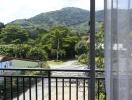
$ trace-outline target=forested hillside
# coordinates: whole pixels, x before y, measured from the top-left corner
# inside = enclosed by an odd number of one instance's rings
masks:
[[[78,32],[84,32],[88,31],[88,26],[89,28],[88,24],[90,13],[89,11],[78,8],[70,7],[66,7],[68,8],[64,8],[60,10],[48,12],[46,13],[42,13],[31,18],[27,19],[22,19],[13,21],[10,23],[8,24],[17,24],[24,27],[25,28],[32,28],[37,27],[45,29],[55,26],[66,26],[73,30],[71,31]],[[104,12],[102,11],[97,11],[96,14],[96,19],[97,25],[98,27],[98,22],[99,22],[103,21],[104,17]]]
[[[12,22],[5,25],[2,23],[0,23],[0,55],[4,55],[22,58],[27,59],[39,60],[44,61],[49,59],[58,60],[73,59],[77,58],[79,62],[86,64],[88,62],[89,40],[89,36],[88,32],[89,32],[88,26],[89,16],[89,11],[78,8],[68,7],[70,8],[64,8],[60,10],[40,14],[36,16],[29,19],[16,20]],[[99,44],[103,44],[103,38],[104,34],[103,25],[102,20],[103,22],[103,11],[98,11],[96,14],[96,23],[98,31],[96,34],[97,39],[96,40],[96,44],[101,45]],[[97,51],[96,60],[100,64],[102,65],[103,59],[103,51],[102,47],[97,47]]]

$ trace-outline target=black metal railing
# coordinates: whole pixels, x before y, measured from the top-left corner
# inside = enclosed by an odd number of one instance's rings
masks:
[[[89,83],[90,79],[89,74],[90,70],[82,70],[54,69],[28,69],[24,68],[26,69],[0,69],[1,73],[2,72],[0,76],[0,100],[88,100],[88,97],[90,85]],[[105,90],[104,83],[103,70],[96,70],[96,88],[95,92],[96,96],[96,100],[105,100]]]

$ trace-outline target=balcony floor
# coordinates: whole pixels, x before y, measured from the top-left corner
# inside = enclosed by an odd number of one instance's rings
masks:
[[[76,83],[72,83],[74,84],[71,84],[71,100],[76,100],[76,94],[77,96],[76,92],[77,94],[76,90],[77,91]],[[65,100],[69,100],[69,84],[70,83],[66,82],[64,84],[64,98]],[[80,83],[80,85],[78,87],[78,100],[82,100],[84,98],[83,94],[84,88],[82,83]],[[54,80],[54,82],[52,81],[51,87],[52,85],[51,90],[52,91],[51,94],[52,95],[51,98],[53,100],[55,100],[56,96],[56,85]],[[47,84],[48,78],[46,82],[45,80],[44,87],[44,100],[48,100],[48,82]],[[62,82],[58,82],[58,100],[62,100]],[[38,94],[38,100],[42,100],[42,84],[40,81],[38,84],[38,92],[37,90]],[[36,98],[35,94],[36,96],[35,87],[34,85],[31,89],[32,93],[31,95],[32,100],[36,100]],[[28,89],[25,93],[26,100],[29,100],[29,91]],[[85,98],[88,98],[88,95],[87,88],[85,88]],[[23,100],[23,95],[22,93],[19,97],[19,100]],[[17,98],[12,99],[15,100],[17,100]]]

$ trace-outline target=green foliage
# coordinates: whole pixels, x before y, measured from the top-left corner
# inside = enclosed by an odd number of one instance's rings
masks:
[[[89,37],[87,33],[89,29],[88,24],[87,24],[89,20],[89,12],[78,8],[74,8],[70,7],[71,8],[64,8],[64,9],[52,12],[44,13],[41,14],[26,20],[17,20],[7,25],[5,25],[2,23],[0,23],[0,55],[5,55],[13,57],[28,59],[37,60],[41,61],[40,65],[43,69],[46,65],[47,69],[49,66],[44,61],[48,59],[57,60],[57,61],[77,57],[78,61],[84,64],[87,64],[89,60],[88,56],[89,48]],[[96,65],[99,69],[104,67],[104,50],[103,46],[104,42],[103,37],[104,39],[104,29],[102,24],[98,23],[99,32],[96,33]],[[96,15],[96,20],[98,21],[102,21],[103,15],[103,11],[98,11]],[[42,74],[42,72],[40,73],[36,72],[38,73],[29,73],[30,75],[33,74]],[[102,98],[103,97],[103,93],[101,97]]]
[[[97,68],[104,68],[104,25],[102,24],[100,28],[99,32],[96,33],[96,64]]]
[[[89,29],[88,23],[89,19],[89,11],[77,8],[71,7],[67,7],[69,8],[64,8],[60,10],[55,11],[46,13],[42,13],[36,16],[29,19],[25,19],[19,20],[14,21],[5,26],[1,25],[0,43],[3,45],[4,44],[9,45],[9,46],[8,50],[6,45],[6,47],[7,51],[1,51],[1,54],[11,55],[12,56],[25,58],[44,59],[48,54],[48,58],[53,59],[59,60],[60,59],[64,59],[69,57],[74,58],[76,54],[78,57],[83,54],[87,55],[87,53],[89,50],[89,41],[88,36],[85,36]],[[103,36],[102,35],[102,31],[99,32],[97,32],[96,37],[97,37],[96,42],[96,49],[97,53],[96,54],[97,59],[96,57],[97,62],[102,62],[103,60],[98,57],[103,57],[103,53],[101,47],[102,40]],[[96,14],[96,21],[103,21],[103,11],[98,11]],[[99,28],[100,24],[99,22],[97,26]],[[12,43],[13,47],[10,46]],[[35,56],[38,55],[38,58]],[[4,48],[1,49],[5,49],[5,46]]]
[[[30,48],[29,52],[28,53],[28,57],[31,59],[38,60],[42,60],[43,61],[47,59],[47,55],[45,51],[44,50],[40,48],[34,47],[35,48]]]
[[[64,37],[69,33],[69,30],[65,27],[57,26],[59,27],[53,27],[53,28],[49,30],[49,32],[50,38],[49,36],[50,41],[51,49],[50,47],[51,51],[51,55],[52,54],[56,56],[56,60],[60,60],[58,59],[63,56],[65,53],[64,49],[62,48],[63,46]]]
[[[75,35],[77,34],[71,33],[71,30],[66,27],[62,26],[55,26],[57,27],[52,27],[47,33],[43,34],[41,34],[40,38],[36,41],[40,44],[38,45],[41,45],[43,49],[47,51],[48,55],[49,58],[56,59],[56,60],[63,59],[66,57],[70,56],[73,57],[75,56],[75,51],[74,49],[75,45],[79,40],[79,36]]]
[[[95,45],[96,53],[95,57],[97,57],[95,59],[96,63],[96,67],[99,68],[104,68],[104,28],[103,24],[102,24],[99,30],[96,34],[96,44]],[[89,41],[88,43],[89,39],[87,37],[83,36],[81,40],[81,41],[78,42],[75,47],[75,51],[77,52],[76,58],[77,56],[78,61],[84,64],[87,64],[88,63],[88,59],[89,45]]]
[[[75,45],[80,41],[80,37],[75,34],[71,33],[69,34],[64,38],[64,42],[63,46],[64,50],[65,48],[66,54],[67,59],[68,57],[71,58],[69,57],[73,58],[72,57],[74,58],[76,53],[75,50]]]
[[[47,58],[47,57],[51,59],[55,59],[57,60],[64,59],[70,56],[72,58],[76,57],[75,56],[75,48],[74,50],[76,43],[80,40],[79,36],[74,33],[71,33],[71,31],[69,28],[62,26],[57,26],[53,27],[49,30],[48,31],[43,29],[37,28],[33,30],[30,30],[24,29],[21,27],[17,25],[7,25],[6,27],[2,29],[2,33],[0,35],[0,40],[2,45],[0,47],[0,54],[10,56],[22,58],[38,60],[46,60]],[[22,34],[24,35],[19,35]]]
[[[18,44],[26,42],[28,39],[28,34],[25,29],[23,29],[20,27],[16,25],[7,25],[6,27],[2,29],[0,36],[0,41],[5,44],[11,43]]]
[[[88,64],[88,55],[86,54],[81,54],[78,58],[78,62],[79,62],[83,64]]]
[[[1,41],[6,45],[1,45],[0,48],[0,54],[2,55],[6,55],[15,57],[31,59],[38,60],[54,59],[59,60],[68,58],[74,58],[76,54],[76,56],[79,62],[87,64],[88,58],[87,56],[89,51],[89,40],[88,36],[84,35],[85,34],[79,35],[72,33],[72,32],[69,28],[62,26],[57,26],[53,27],[49,30],[45,30],[41,29],[38,28],[34,29],[34,32],[30,30],[26,31],[26,30],[22,28],[17,25],[7,25],[6,27],[2,29],[2,33],[0,35],[0,41]],[[96,66],[102,68],[103,66],[104,59],[103,56],[103,49],[102,47],[104,34],[103,33],[103,24],[100,28],[99,32],[96,33]],[[34,34],[34,36],[32,35],[31,37],[31,34]],[[19,35],[19,34],[23,34],[24,35]]]
[[[37,27],[47,29],[49,29],[54,26],[68,26],[68,28],[72,29],[73,32],[78,33],[76,32],[80,33],[84,33],[88,32],[89,28],[88,24],[89,20],[90,12],[86,10],[78,8],[72,7],[66,7],[68,8],[64,8],[60,10],[44,13],[42,13],[33,17],[28,19],[16,20],[10,23],[11,24],[17,24],[25,28],[29,29],[33,29]],[[98,22],[103,21],[104,17],[103,11],[97,11],[96,14],[96,21]]]
[[[87,33],[88,29],[88,24],[87,26],[89,13],[88,11],[77,8],[69,7],[71,8],[65,8],[61,10],[51,12],[47,13],[43,13],[41,14],[26,20],[18,20],[8,24],[9,25],[3,26],[3,24],[0,24],[1,25],[0,30],[1,28],[0,39],[0,44],[1,42],[0,51],[1,49],[0,54],[3,55],[14,56],[12,57],[28,58],[37,60],[37,59],[41,60],[50,59],[54,59],[59,60],[73,58],[77,57],[80,62],[85,63],[87,64],[87,60],[88,60],[87,56],[89,51],[89,37]],[[99,32],[96,33],[96,61],[97,65],[95,66],[102,68],[103,66],[104,59],[103,58],[104,54],[103,56],[104,51],[102,47],[103,43],[104,32],[102,24],[98,23]],[[103,12],[104,11],[98,11],[98,15],[96,13],[97,21],[102,21],[101,17]],[[83,33],[79,32],[82,31]]]
[[[78,59],[78,63],[79,62],[83,64],[88,64],[88,53],[89,49],[88,44],[89,46],[88,37],[89,36],[82,36],[81,40],[75,45],[76,57]]]
[[[79,56],[80,55],[86,53],[88,53],[89,48],[88,47],[88,42],[86,40],[82,40],[78,42],[75,47],[75,50]]]
[[[0,29],[5,27],[4,23],[0,22]]]
[[[14,55],[14,51],[16,51],[11,48],[12,44],[11,46],[2,45],[4,46],[0,46],[0,55],[6,55],[10,56]]]
[[[1,33],[2,28],[6,27],[5,26],[4,24],[0,22],[0,35]]]
[[[39,48],[33,47],[29,46],[31,45],[24,44],[20,44],[16,45],[10,44],[12,45],[0,45],[0,55],[6,55],[7,56],[21,58],[26,59],[39,60],[43,60],[41,61],[46,60],[47,56],[46,52],[43,50]]]

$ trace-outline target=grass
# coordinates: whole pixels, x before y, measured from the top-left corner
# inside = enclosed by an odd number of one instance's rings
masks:
[[[51,60],[46,62],[49,64],[51,64],[55,65],[64,63],[64,61],[58,60],[59,61],[55,60]]]
[[[27,61],[19,60],[12,60],[13,66],[13,68],[34,68],[38,66],[38,63],[36,62]]]
[[[78,65],[86,65],[88,64],[83,64],[80,62],[76,61],[75,64]]]

